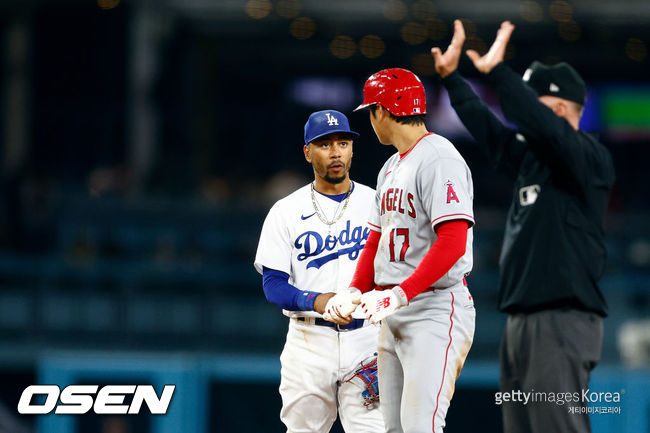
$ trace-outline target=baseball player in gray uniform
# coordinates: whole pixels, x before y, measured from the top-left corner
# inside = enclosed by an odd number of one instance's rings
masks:
[[[283,404],[280,416],[290,433],[328,433],[338,414],[345,431],[351,433],[376,433],[384,430],[383,418],[379,409],[376,356],[378,329],[363,319],[341,318],[332,323],[332,316],[324,313],[327,307],[333,311],[331,300],[359,303],[360,296],[352,297],[348,289],[358,258],[370,232],[367,222],[374,195],[372,188],[350,180],[349,173],[352,155],[353,140],[358,134],[350,129],[346,116],[336,110],[324,110],[312,114],[306,124],[303,149],[306,160],[314,167],[314,181],[275,203],[269,212],[262,229],[254,265],[263,276],[263,287],[267,299],[283,309],[283,313],[290,318],[286,343],[281,355],[281,377],[280,392]]]
[[[455,385],[473,340],[475,321],[475,310],[465,279],[472,267],[473,186],[470,170],[456,148],[445,138],[427,131],[424,121],[426,106],[424,88],[418,77],[408,70],[395,68],[380,71],[369,78],[364,86],[364,102],[357,109],[369,107],[370,121],[380,143],[393,146],[399,151],[390,158],[379,172],[374,206],[369,219],[370,235],[358,263],[351,285],[352,289],[364,293],[359,300],[364,313],[373,323],[381,322],[378,350],[379,386],[382,397],[382,406],[387,432],[442,432]],[[352,307],[340,304],[333,314],[342,318]]]

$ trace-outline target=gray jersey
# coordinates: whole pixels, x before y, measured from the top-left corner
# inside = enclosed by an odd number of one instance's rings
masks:
[[[382,233],[374,263],[375,282],[380,285],[398,285],[410,276],[437,239],[434,227],[444,221],[462,219],[469,223],[466,252],[443,277],[434,283],[434,288],[447,288],[461,282],[472,269],[473,209],[473,184],[469,168],[460,154],[448,140],[430,132],[406,153],[393,155],[384,165],[378,176],[374,207],[369,222],[371,229]]]

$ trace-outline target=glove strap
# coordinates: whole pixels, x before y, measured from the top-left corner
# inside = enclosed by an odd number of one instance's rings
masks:
[[[405,306],[409,304],[409,301],[407,296],[404,290],[399,286],[396,286],[392,289],[391,289],[396,296],[399,302],[400,302],[400,306]]]

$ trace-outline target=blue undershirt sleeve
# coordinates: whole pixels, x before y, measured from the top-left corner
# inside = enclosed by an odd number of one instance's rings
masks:
[[[286,310],[293,311],[313,311],[315,299],[319,292],[305,291],[300,290],[288,282],[289,276],[287,273],[273,269],[263,267],[263,290],[268,301]]]

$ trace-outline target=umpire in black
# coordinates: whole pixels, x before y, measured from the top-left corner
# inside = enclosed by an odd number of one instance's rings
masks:
[[[551,67],[535,61],[521,78],[503,63],[504,53],[514,27],[509,21],[502,23],[494,43],[484,57],[469,49],[467,54],[480,72],[485,74],[496,90],[505,116],[516,125],[517,129],[506,126],[491,113],[456,70],[465,36],[462,23],[456,19],[453,39],[446,53],[435,47],[432,54],[455,111],[496,168],[510,174],[515,180],[513,199],[509,210],[500,260],[501,277],[498,308],[509,314],[500,349],[500,392],[536,392],[538,396],[570,392],[578,400],[562,405],[547,401],[502,403],[504,431],[508,433],[589,432],[590,426],[582,391],[588,389],[589,375],[600,359],[603,333],[602,317],[606,316],[606,303],[597,284],[605,267],[604,220],[608,198],[615,176],[610,154],[597,138],[580,130],[578,126],[586,96],[585,84],[575,70],[565,62]],[[571,414],[569,407],[581,406]]]

